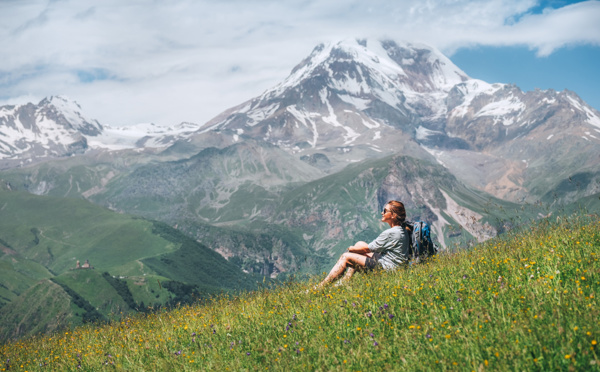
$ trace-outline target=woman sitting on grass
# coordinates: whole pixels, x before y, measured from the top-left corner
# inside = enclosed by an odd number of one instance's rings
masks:
[[[347,252],[342,254],[338,261],[324,280],[315,288],[319,289],[339,278],[347,271],[342,281],[349,280],[357,269],[369,271],[379,268],[386,270],[394,269],[407,262],[409,255],[409,235],[404,224],[406,217],[406,212],[403,203],[393,200],[387,203],[384,208],[381,221],[389,224],[390,228],[384,231],[374,240],[368,244],[362,241],[357,242],[354,246],[349,247]]]

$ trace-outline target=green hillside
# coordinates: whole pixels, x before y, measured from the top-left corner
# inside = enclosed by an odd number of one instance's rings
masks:
[[[145,311],[149,308],[185,301],[187,296],[206,297],[214,293],[255,288],[257,281],[210,249],[165,224],[113,212],[80,199],[33,195],[22,191],[5,190],[0,190],[0,320],[0,338],[14,337],[66,327],[88,321],[114,319],[128,312]],[[92,269],[75,270],[77,260],[82,266],[87,259]]]
[[[68,370],[111,368],[130,371],[165,370],[191,371],[206,370],[491,370],[597,370],[599,366],[600,315],[598,258],[600,254],[600,218],[596,214],[544,219],[536,224],[513,230],[470,249],[439,256],[429,263],[395,271],[357,275],[347,284],[316,291],[311,288],[323,275],[314,276],[308,283],[293,282],[233,297],[217,297],[211,301],[145,315],[136,315],[102,326],[88,325],[66,332],[3,344],[0,349],[7,368]]]

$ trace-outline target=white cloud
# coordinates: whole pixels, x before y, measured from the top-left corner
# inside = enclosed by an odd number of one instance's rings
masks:
[[[64,94],[78,101],[86,112],[103,123],[122,125],[151,121],[161,124],[173,124],[183,121],[205,122],[222,111],[256,95],[278,82],[320,42],[352,37],[381,37],[427,42],[449,54],[461,47],[479,45],[527,45],[543,57],[563,46],[580,43],[600,45],[600,1],[589,1],[535,14],[527,13],[537,2],[533,0],[439,1],[432,0],[372,1],[312,0],[247,1],[237,0],[208,1],[180,0],[166,2],[105,0],[101,2],[88,0],[40,1],[0,1],[0,44],[4,50],[0,62],[0,102],[18,102],[26,97],[40,99],[48,95]]]

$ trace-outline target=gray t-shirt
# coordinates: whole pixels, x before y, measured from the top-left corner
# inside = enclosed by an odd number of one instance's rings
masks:
[[[384,231],[374,240],[368,244],[369,251],[381,254],[381,256],[378,261],[385,270],[393,269],[408,261],[409,255],[409,238],[408,234],[402,226],[395,226]]]

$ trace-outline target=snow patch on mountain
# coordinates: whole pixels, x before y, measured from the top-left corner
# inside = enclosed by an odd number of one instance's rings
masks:
[[[88,143],[90,147],[112,150],[118,150],[140,148],[158,148],[170,146],[176,141],[193,135],[200,127],[199,125],[192,123],[185,122],[178,125],[166,127],[160,126],[153,123],[142,123],[126,127],[117,127],[105,126],[103,132],[97,136],[88,138]]]
[[[343,101],[353,106],[359,110],[361,111],[365,110],[369,108],[369,104],[373,101],[372,100],[359,98],[351,95],[345,94],[339,94],[338,97]]]
[[[74,129],[81,130],[88,126],[90,123],[96,126],[96,128],[101,132],[101,127],[98,122],[94,119],[89,118],[82,113],[82,110],[79,104],[65,96],[53,96],[48,99],[42,101],[39,105],[46,104],[53,106]]]
[[[589,107],[582,105],[579,101],[572,97],[568,95],[567,94],[567,98],[571,103],[574,106],[580,111],[584,113],[587,117],[586,122],[596,127],[600,128],[600,117],[593,112]]]
[[[250,120],[248,123],[249,126],[253,126],[268,118],[279,109],[280,103],[274,103],[269,106],[249,111],[247,115]]]
[[[295,119],[306,127],[310,128],[313,134],[313,139],[308,141],[313,149],[316,145],[319,135],[317,128],[316,123],[307,113],[301,112],[294,104],[293,106],[289,106],[285,109],[291,114],[292,114]]]
[[[456,85],[455,87],[462,95],[462,102],[451,111],[450,116],[455,117],[463,117],[468,113],[474,99],[480,95],[492,96],[497,91],[505,87],[505,84],[490,84],[484,81],[476,79],[470,79],[463,83]]]
[[[494,117],[494,124],[501,122],[503,125],[508,126],[514,123],[515,119],[512,115],[520,113],[526,109],[526,105],[516,97],[511,94],[511,95],[502,100],[489,103],[476,113],[475,117],[484,117],[482,116]]]
[[[416,139],[419,140],[426,140],[429,136],[438,134],[442,134],[442,136],[444,132],[431,130],[422,126],[419,126],[416,131]]]

